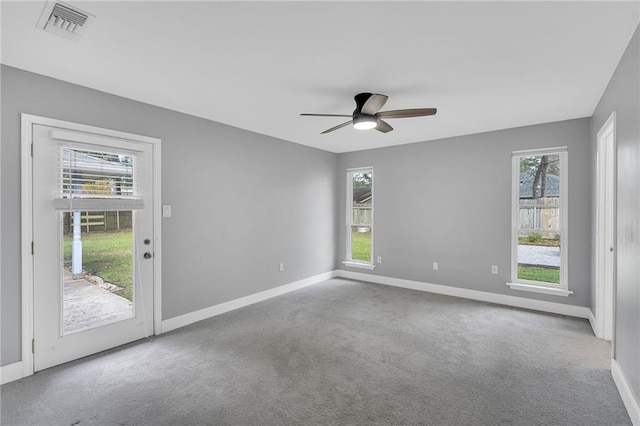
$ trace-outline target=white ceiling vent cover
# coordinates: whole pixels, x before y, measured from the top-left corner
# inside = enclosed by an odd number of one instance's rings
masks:
[[[88,25],[95,17],[95,16],[68,4],[58,1],[48,1],[42,13],[38,22],[37,27],[51,33],[73,40],[79,40]]]

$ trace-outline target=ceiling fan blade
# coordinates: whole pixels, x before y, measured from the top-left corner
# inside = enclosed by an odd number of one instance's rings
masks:
[[[435,108],[420,108],[416,109],[410,109],[396,110],[379,112],[375,115],[380,118],[384,118],[388,119],[393,118],[407,118],[424,116],[435,115],[438,109]]]
[[[363,107],[366,102],[372,95],[372,93],[364,92],[366,93],[359,93],[354,96],[354,98],[356,105],[356,109],[354,110],[354,114],[357,113],[361,113],[361,111]]]
[[[352,115],[350,114],[324,114],[306,113],[302,113],[301,116],[310,116],[329,117],[352,117]]]
[[[380,94],[372,94],[365,102],[361,109],[361,113],[371,115],[375,114],[383,107],[387,100],[388,96]]]
[[[376,129],[377,130],[383,133],[386,133],[393,130],[393,129],[394,128],[384,121],[378,118],[377,120],[377,124]]]
[[[346,122],[333,127],[322,132],[321,133],[321,134],[325,134],[339,129],[349,125],[352,124],[352,120],[350,120]]]

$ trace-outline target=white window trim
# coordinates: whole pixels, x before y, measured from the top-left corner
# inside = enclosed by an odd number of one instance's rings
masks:
[[[356,268],[366,269],[371,270],[375,269],[375,265],[371,263],[367,263],[355,261],[343,261],[342,263],[346,266]]]
[[[506,284],[512,289],[545,294],[548,294],[560,296],[568,296],[574,292],[572,291],[561,288],[553,288],[545,285],[535,284],[524,284],[522,279],[521,282],[513,283],[511,282]]]
[[[350,168],[346,169],[346,217],[345,215],[346,223],[346,260],[342,262],[345,266],[372,270],[375,269],[375,265],[373,261],[374,257],[374,213],[375,209],[374,180],[374,168],[372,167],[366,167]],[[352,174],[359,172],[368,172],[371,171],[372,181],[372,186],[371,191],[372,195],[371,208],[372,213],[371,218],[371,257],[369,262],[366,262],[352,259],[351,244],[352,246],[351,235],[351,229],[353,186]]]
[[[567,297],[574,292],[568,289],[567,255],[568,251],[568,151],[567,146],[517,151],[512,151],[512,197],[511,202],[512,206],[511,257],[511,281],[505,284],[512,289]],[[518,203],[520,187],[520,168],[519,159],[523,157],[543,155],[559,153],[560,167],[560,208],[561,212],[560,249],[560,283],[556,284],[518,279],[518,233],[519,207]]]

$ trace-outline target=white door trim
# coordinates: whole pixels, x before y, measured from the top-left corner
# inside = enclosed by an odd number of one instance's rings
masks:
[[[613,232],[612,245],[615,251],[616,208],[616,184],[615,180],[616,172],[616,114],[614,110],[597,133],[596,144],[596,243],[595,248],[596,252],[595,273],[595,310],[594,314],[596,325],[595,331],[597,337],[607,340],[612,340],[615,323],[615,264],[616,252],[613,253],[612,278],[612,285],[610,289],[605,284],[605,257],[609,248],[607,244],[605,220],[606,202],[605,192],[607,168],[612,167],[609,173],[613,173],[613,188],[611,201],[612,205],[612,228]],[[613,156],[610,160],[605,156],[606,148],[606,137],[612,134],[612,150]],[[610,315],[605,315],[605,305],[610,299]]]
[[[22,309],[21,321],[22,335],[22,357],[23,377],[34,374],[34,362],[32,350],[32,343],[34,336],[34,314],[33,305],[34,301],[32,244],[33,238],[33,213],[32,209],[33,169],[31,152],[33,140],[32,130],[34,125],[42,125],[124,139],[153,144],[153,194],[154,198],[153,209],[154,256],[154,298],[153,302],[154,316],[154,334],[160,334],[162,322],[161,267],[162,263],[161,246],[161,139],[128,133],[23,113],[21,117],[21,237]]]

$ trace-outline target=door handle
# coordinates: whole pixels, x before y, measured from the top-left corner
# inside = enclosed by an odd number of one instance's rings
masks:
[[[152,258],[152,254],[148,252],[145,252],[143,256],[145,259],[149,259]]]

